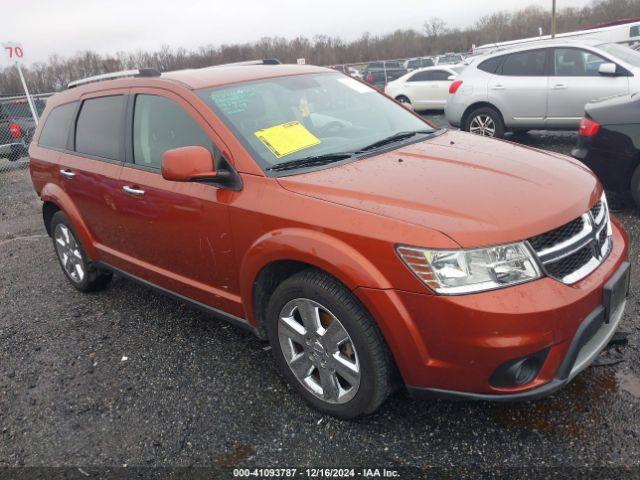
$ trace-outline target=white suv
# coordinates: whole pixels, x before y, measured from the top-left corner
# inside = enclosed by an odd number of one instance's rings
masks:
[[[621,45],[563,41],[548,42],[498,52],[475,59],[451,85],[445,109],[446,119],[453,125],[470,132],[488,136],[502,137],[506,130],[525,131],[531,129],[577,129],[586,103],[600,98],[640,91],[640,53]]]

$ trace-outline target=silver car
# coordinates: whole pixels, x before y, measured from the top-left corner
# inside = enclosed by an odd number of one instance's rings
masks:
[[[488,136],[502,137],[506,131],[525,131],[531,129],[577,129],[586,103],[601,98],[640,91],[640,53],[618,44],[581,43],[566,41],[549,41],[506,51],[500,51],[474,59],[451,85],[445,109],[446,119],[453,125],[470,132]]]

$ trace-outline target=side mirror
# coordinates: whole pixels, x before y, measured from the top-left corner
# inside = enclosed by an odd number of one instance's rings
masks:
[[[456,79],[456,75],[451,75],[448,77],[448,81],[454,81]]]
[[[617,67],[615,63],[607,62],[599,65],[598,69],[598,73],[601,75],[610,76],[615,76],[617,71]]]
[[[187,182],[200,179],[219,179],[229,172],[224,171],[216,171],[214,164],[213,157],[210,151],[201,146],[188,146],[169,150],[163,154],[161,171],[164,179],[179,182]]]

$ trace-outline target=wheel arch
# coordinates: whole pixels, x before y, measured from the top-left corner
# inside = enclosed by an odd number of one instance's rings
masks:
[[[305,268],[315,268],[334,277],[352,291],[361,286],[376,288],[391,288],[390,283],[372,263],[358,251],[344,242],[323,232],[294,228],[274,231],[261,237],[249,248],[240,265],[240,286],[249,322],[261,329],[262,316],[270,295],[283,280]]]
[[[490,108],[496,111],[500,117],[504,126],[506,126],[504,116],[499,108],[494,104],[490,102],[486,101],[478,101],[468,106],[463,113],[460,123],[460,129],[464,130],[467,120],[470,114],[475,110],[479,108]]]
[[[49,183],[43,187],[40,196],[43,203],[42,211],[43,219],[48,234],[51,235],[50,226],[51,220],[57,211],[62,211],[67,217],[78,237],[87,255],[91,259],[97,259],[97,251],[94,246],[93,236],[88,227],[82,218],[77,208],[67,193],[57,185]]]

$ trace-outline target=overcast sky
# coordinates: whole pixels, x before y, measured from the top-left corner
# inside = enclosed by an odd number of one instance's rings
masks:
[[[174,47],[192,48],[210,44],[250,42],[265,36],[282,36],[287,38],[320,34],[336,35],[348,40],[353,39],[368,31],[373,34],[383,34],[399,28],[411,28],[420,29],[424,20],[433,16],[442,18],[451,26],[466,27],[483,15],[498,10],[515,10],[535,3],[549,9],[552,0],[226,0],[41,0],[2,1],[2,27],[0,31],[0,42],[17,41],[23,44],[29,62],[46,60],[52,52],[67,56],[86,49],[107,53],[113,53],[120,50],[155,49],[164,44]],[[558,0],[559,7],[587,5],[588,0]]]

